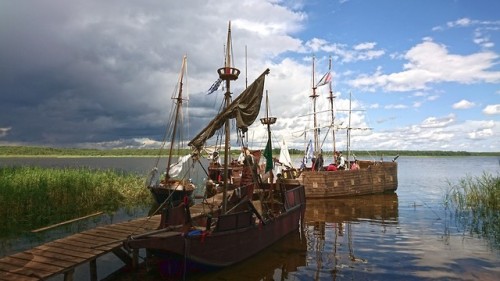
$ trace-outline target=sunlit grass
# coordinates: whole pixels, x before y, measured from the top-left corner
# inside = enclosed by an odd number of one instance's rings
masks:
[[[14,230],[29,230],[100,211],[111,213],[121,208],[150,205],[151,197],[148,190],[144,186],[144,179],[133,175],[122,174],[112,170],[94,170],[87,168],[63,168],[15,167],[0,167],[0,234]]]
[[[485,173],[481,176],[475,177],[466,177],[460,180],[457,185],[451,186],[447,194],[445,194],[445,202],[449,202],[455,210],[457,220],[467,233],[471,235],[477,234],[491,241],[496,248],[500,247],[500,175],[495,176],[491,174]]]

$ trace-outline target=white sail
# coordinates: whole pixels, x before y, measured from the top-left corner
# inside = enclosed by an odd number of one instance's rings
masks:
[[[187,155],[183,156],[178,159],[177,163],[172,164],[170,167],[170,176],[176,178],[176,177],[183,178],[188,172],[193,162],[190,154]]]
[[[286,166],[293,168],[293,164],[289,153],[288,147],[284,139],[282,142],[280,153],[279,162]]]
[[[278,161],[280,162],[276,165],[274,165],[274,174],[281,174],[283,170],[290,169],[288,168],[293,168],[293,164],[289,153],[288,147],[285,141],[283,139],[280,150],[280,155]]]

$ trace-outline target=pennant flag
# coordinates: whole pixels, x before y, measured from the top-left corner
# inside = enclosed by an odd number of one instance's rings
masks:
[[[324,75],[317,84],[316,87],[322,86],[328,84],[331,80],[332,76],[331,78],[331,73],[330,71],[324,74]]]
[[[306,153],[306,163],[309,159],[310,161],[314,156],[314,146],[312,142],[312,140],[310,140],[307,146]]]
[[[269,138],[265,149],[263,153],[266,159],[266,166],[265,171],[266,173],[271,170],[273,169],[273,165],[272,148],[271,139]]]
[[[220,87],[222,81],[219,77],[212,85],[207,92],[207,95],[209,95],[214,92]]]

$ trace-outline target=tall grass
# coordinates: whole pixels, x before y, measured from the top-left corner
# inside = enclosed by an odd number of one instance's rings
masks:
[[[474,177],[469,176],[460,180],[458,184],[452,187],[446,195],[446,201],[451,203],[455,210],[456,217],[459,223],[463,226],[465,231],[472,235],[476,234],[489,240],[495,248],[500,248],[500,175],[495,176],[484,172],[482,176]]]
[[[112,212],[122,207],[142,205],[147,205],[152,201],[148,190],[144,186],[144,179],[133,175],[121,174],[112,170],[92,170],[88,168],[63,168],[65,169],[30,167],[0,167],[0,235],[15,230],[25,230],[37,228],[99,211]]]

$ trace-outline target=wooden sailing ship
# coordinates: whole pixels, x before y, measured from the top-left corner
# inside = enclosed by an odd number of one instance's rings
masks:
[[[224,190],[217,196],[220,200],[205,201],[195,214],[190,211],[198,205],[192,207],[182,202],[176,206],[161,209],[161,222],[157,231],[130,237],[123,245],[130,249],[146,249],[157,255],[177,256],[188,263],[193,263],[210,267],[224,267],[240,262],[264,249],[298,228],[305,211],[305,201],[304,186],[297,183],[287,183],[279,179],[274,182],[262,183],[253,171],[254,159],[248,154],[243,172],[251,172],[250,179],[255,179],[249,184],[245,180],[249,178],[242,174],[240,185],[231,192],[227,190],[230,183],[228,170],[229,166],[230,120],[235,119],[238,130],[246,131],[259,115],[263,93],[265,78],[269,70],[264,71],[258,78],[235,99],[231,102],[230,82],[237,79],[240,71],[232,66],[230,57],[231,43],[231,29],[229,24],[225,66],[218,70],[219,76],[226,83],[225,108],[189,143],[195,154],[202,152],[207,140],[213,136],[217,130],[223,129],[225,133],[223,172]],[[265,155],[273,151],[266,149]]]
[[[151,192],[156,202],[160,205],[175,205],[187,198],[191,198],[196,187],[191,181],[189,176],[190,168],[194,165],[190,154],[181,156],[177,156],[187,148],[187,146],[182,146],[182,141],[180,138],[185,134],[181,132],[183,128],[184,117],[183,104],[187,99],[184,92],[184,81],[186,76],[187,66],[187,57],[184,55],[178,81],[174,93],[171,114],[171,122],[167,127],[165,138],[171,137],[167,152],[166,170],[164,175],[160,175],[158,167],[159,161],[162,156],[163,149],[161,149],[155,165],[147,179],[146,186]],[[167,139],[164,139],[162,148],[167,144]]]
[[[339,158],[335,157],[337,151],[335,132],[338,126],[335,124],[334,103],[335,96],[333,94],[330,78],[331,64],[331,58],[329,70],[317,84],[315,84],[314,77],[314,58],[313,61],[313,84],[311,97],[313,104],[313,110],[314,122],[313,127],[314,139],[312,152],[313,157],[317,159],[322,153],[319,138],[319,127],[317,123],[316,100],[319,95],[317,93],[317,88],[323,85],[330,84],[329,101],[331,116],[331,120],[330,129],[332,133],[332,140],[334,156],[333,157],[336,166],[343,166],[334,171],[328,171],[327,166],[322,163],[318,166],[307,167],[303,165],[302,169],[298,171],[291,169],[284,171],[284,176],[289,179],[295,179],[305,186],[307,198],[330,198],[346,196],[373,194],[388,192],[393,192],[397,189],[398,183],[397,173],[398,169],[396,157],[390,161],[375,161],[355,159],[351,159],[350,150],[350,136],[351,132],[354,128],[351,127],[351,108],[349,108],[349,123],[346,129],[347,131],[347,159],[343,159],[344,163],[340,163]],[[354,162],[358,165],[357,169],[350,169]]]

